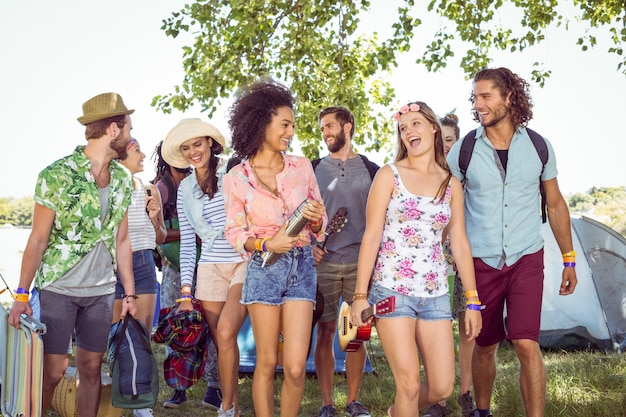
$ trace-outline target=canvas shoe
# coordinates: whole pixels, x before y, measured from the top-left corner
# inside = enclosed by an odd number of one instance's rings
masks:
[[[186,392],[185,390],[174,390],[172,397],[168,400],[169,401],[164,402],[163,407],[166,408],[178,408],[182,405],[187,401]]]
[[[469,391],[464,394],[461,394],[458,399],[458,402],[461,408],[461,413],[462,417],[472,417],[473,415],[474,406],[473,399]]]
[[[365,406],[361,403],[360,402],[355,400],[346,406],[346,414],[350,417],[371,417],[369,412]]]
[[[219,410],[218,408],[217,416],[220,417],[234,417],[235,415],[235,409],[234,405],[229,409],[227,410],[223,410],[223,404],[221,404]]]
[[[436,403],[429,407],[427,411],[422,417],[441,417],[449,415],[450,413],[449,409],[445,406],[441,406],[440,404]]]
[[[208,387],[205,395],[202,401],[202,405],[211,408],[215,410],[219,410],[221,405],[222,399],[221,389],[213,387]]]
[[[332,405],[326,405],[321,408],[318,414],[318,417],[336,417],[336,411],[334,406]]]

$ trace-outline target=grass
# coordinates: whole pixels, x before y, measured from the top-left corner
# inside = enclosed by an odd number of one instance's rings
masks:
[[[548,391],[545,417],[615,417],[626,416],[626,356],[616,353],[603,353],[587,351],[573,352],[544,352],[544,356],[548,378]],[[368,406],[373,417],[383,417],[393,401],[395,389],[394,381],[374,331],[372,339],[368,344],[368,351],[376,374],[366,374],[362,380],[360,400]],[[492,411],[495,416],[515,417],[524,415],[518,387],[518,364],[514,351],[509,347],[501,347],[498,351],[498,370],[492,402]],[[164,409],[161,404],[171,396],[171,389],[161,380],[160,395],[157,404],[153,409],[154,416],[183,417],[215,416],[216,412],[203,407],[201,402],[207,386],[201,381],[188,391],[188,402],[177,410]],[[305,390],[300,416],[317,416],[321,401],[318,384],[314,375],[307,375]],[[240,404],[242,417],[254,416],[251,394],[252,375],[241,374],[239,381]],[[346,382],[344,374],[337,374],[335,378],[334,397],[338,412],[343,411],[346,404]],[[452,416],[460,416],[460,410],[456,400],[459,394],[457,385],[448,406],[452,411]],[[275,380],[275,399],[278,411],[280,385],[282,381],[282,374],[278,373]],[[163,345],[154,345],[159,363],[165,358]],[[59,417],[55,412],[49,412],[47,417]],[[125,416],[132,416],[132,411],[126,411]]]

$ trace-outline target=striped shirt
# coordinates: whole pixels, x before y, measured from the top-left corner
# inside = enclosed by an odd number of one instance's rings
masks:
[[[132,193],[132,200],[128,210],[128,230],[133,252],[143,250],[156,248],[156,233],[153,225],[146,211],[146,204],[147,204],[144,187],[140,180],[134,178],[135,187]]]
[[[181,246],[180,250],[181,280],[181,286],[192,284],[195,267],[196,253],[196,234],[189,220],[183,204],[183,193],[179,192],[177,198],[177,209],[179,217],[180,235]],[[199,263],[235,263],[242,262],[242,258],[225,239],[222,232],[214,241],[211,248],[203,248],[200,256]],[[223,230],[226,222],[226,215],[222,191],[219,189],[212,199],[209,199],[208,195],[203,194],[203,206],[202,216],[213,229],[218,230]]]

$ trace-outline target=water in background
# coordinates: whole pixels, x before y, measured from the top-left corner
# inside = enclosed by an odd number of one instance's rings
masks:
[[[8,283],[9,287],[12,291],[18,286],[23,252],[30,234],[31,229],[26,229],[2,226],[0,229],[0,273]],[[7,291],[0,296],[0,302],[10,302],[11,300]],[[4,288],[3,282],[1,286]]]

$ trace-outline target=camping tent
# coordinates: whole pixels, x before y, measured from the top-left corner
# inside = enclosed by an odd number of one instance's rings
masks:
[[[561,253],[548,223],[543,224],[541,232],[545,242],[544,254],[545,268],[545,275],[541,321],[540,345],[545,348],[564,349],[572,349],[585,348],[620,351],[626,349],[626,239],[610,228],[590,218],[572,216],[571,224],[574,249],[577,253],[576,271],[579,284],[571,296],[558,296],[562,270]]]

